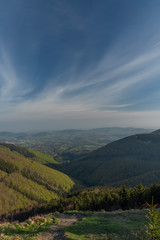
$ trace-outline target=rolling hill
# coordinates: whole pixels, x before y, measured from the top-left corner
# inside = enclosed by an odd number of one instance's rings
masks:
[[[56,170],[50,168],[40,163],[43,162],[45,165],[51,162],[57,163],[52,159],[46,155],[23,148],[10,144],[0,144],[0,203],[0,215],[5,214],[12,211],[28,208],[41,203],[47,202],[53,199],[57,199],[63,193],[67,193],[74,187],[74,183],[71,178],[64,174]]]
[[[149,134],[140,134],[127,137],[116,141],[109,144],[90,153],[84,157],[76,161],[66,165],[57,167],[70,176],[80,181],[87,186],[106,185],[118,186],[121,185],[128,185],[133,186],[141,183],[147,185],[154,183],[159,183],[160,181],[160,131]]]

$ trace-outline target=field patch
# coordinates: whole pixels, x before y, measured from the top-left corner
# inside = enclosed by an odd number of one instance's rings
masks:
[[[85,217],[81,221],[77,222],[74,226],[72,226],[65,228],[67,236],[71,239],[77,240],[98,239],[103,239],[106,237],[111,237],[111,239],[129,239],[128,237],[139,231],[143,231],[144,227],[144,224],[146,224],[146,220],[145,216],[147,212],[145,211],[147,210],[129,210],[127,211],[116,211],[112,212],[96,213],[87,213]]]

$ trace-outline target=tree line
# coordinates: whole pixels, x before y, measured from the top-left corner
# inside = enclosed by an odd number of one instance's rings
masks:
[[[95,187],[86,189],[68,194],[63,195],[58,199],[54,199],[48,202],[38,205],[27,210],[27,209],[23,210],[23,209],[17,210],[11,213],[6,214],[0,217],[0,221],[5,221],[5,219],[9,219],[17,220],[21,221],[33,215],[46,213],[53,212],[57,212],[55,211],[61,212],[69,210],[84,211],[111,211],[121,209],[125,210],[130,209],[143,208],[147,207],[148,209],[148,204],[152,204],[152,199],[154,199],[154,204],[157,204],[158,208],[160,205],[160,184],[154,184],[149,187],[141,185],[136,186],[127,188],[126,186],[118,187]]]
[[[66,210],[90,211],[102,211],[100,210],[110,211],[114,210],[121,209],[125,210],[135,208],[142,208],[147,206],[146,202],[147,203],[151,203],[153,196],[155,204],[160,204],[160,184],[154,184],[149,187],[144,186],[141,184],[132,188],[130,187],[128,188],[124,186],[116,188],[112,187],[98,187],[86,189],[81,191],[77,191],[73,193],[63,196],[58,200],[54,200],[47,204],[46,208],[50,208],[54,211],[58,211],[62,212]]]

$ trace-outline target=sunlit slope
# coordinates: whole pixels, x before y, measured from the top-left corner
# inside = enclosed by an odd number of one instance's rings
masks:
[[[45,165],[56,164],[58,164],[58,162],[50,156],[47,154],[42,153],[34,150],[29,149],[19,146],[13,145],[15,144],[4,143],[0,143],[0,149],[4,151],[15,152],[20,154],[23,155],[23,156],[33,160],[37,162],[41,163]]]
[[[124,185],[122,184],[131,185],[135,185],[141,183],[148,185],[154,183],[160,183],[160,135],[154,134],[138,134],[140,135],[135,135],[116,141],[96,150],[77,161],[64,166],[63,171],[76,179],[80,180],[84,184],[88,186],[101,185]]]
[[[28,179],[20,174],[20,173],[15,172],[10,174],[9,175],[9,176],[4,179],[4,182],[7,186],[12,188],[19,192],[20,192],[28,198],[34,200],[38,202],[50,201],[52,199],[58,198],[58,196],[55,192],[47,190],[46,187],[35,182],[30,179]]]
[[[36,161],[45,165],[55,164],[59,164],[59,162],[58,162],[52,157],[47,154],[42,153],[34,150],[29,149],[28,151],[34,154],[34,157],[32,159]]]
[[[19,192],[18,192],[11,188],[5,185],[5,183],[1,182],[0,183],[0,215],[4,214],[17,210],[23,209],[27,209],[32,206],[33,206],[38,203],[37,202],[28,198],[24,195],[23,195]]]
[[[17,209],[24,208],[55,199],[59,198],[60,195],[65,192],[69,192],[73,188],[74,184],[70,177],[56,170],[50,168],[42,164],[24,156],[20,153],[4,146],[0,146],[0,180],[1,184],[0,189],[0,215],[3,211],[5,213]]]

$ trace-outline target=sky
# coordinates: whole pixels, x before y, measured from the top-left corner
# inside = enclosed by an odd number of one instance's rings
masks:
[[[83,129],[102,127],[127,127],[160,128],[160,9],[160,0],[154,0],[46,0],[11,0],[0,0],[0,131],[38,131],[74,128]]]

